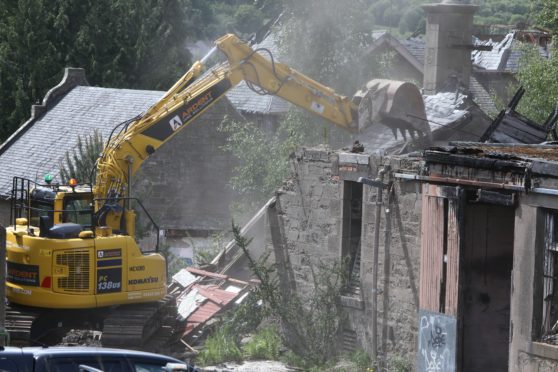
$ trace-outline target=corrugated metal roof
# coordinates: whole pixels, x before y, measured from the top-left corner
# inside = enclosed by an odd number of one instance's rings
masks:
[[[200,294],[197,288],[193,288],[188,292],[187,292],[185,296],[179,298],[177,302],[177,310],[178,314],[183,318],[181,319],[186,319],[198,308],[208,299]]]
[[[176,282],[185,288],[197,280],[197,276],[192,274],[186,269],[181,269],[179,272],[172,276],[172,280]]]
[[[186,319],[186,323],[183,336],[186,336],[199,326],[205,323],[238,297],[239,297],[241,292],[233,292],[222,289],[215,285],[195,285],[184,299],[176,299],[179,303],[179,310],[184,302],[184,312],[179,312]]]

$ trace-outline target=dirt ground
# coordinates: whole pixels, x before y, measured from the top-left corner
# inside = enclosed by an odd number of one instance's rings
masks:
[[[225,363],[218,366],[203,367],[201,370],[205,372],[273,372],[280,372],[299,371],[299,369],[290,368],[280,362],[274,361],[248,361],[241,364],[229,363]]]

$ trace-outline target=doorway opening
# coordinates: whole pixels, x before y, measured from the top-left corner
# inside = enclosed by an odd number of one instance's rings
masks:
[[[464,234],[461,273],[461,335],[460,339],[461,349],[461,364],[463,372],[474,371],[507,371],[510,333],[510,325],[511,273],[513,265],[513,249],[515,208],[498,205],[466,203],[464,214]]]

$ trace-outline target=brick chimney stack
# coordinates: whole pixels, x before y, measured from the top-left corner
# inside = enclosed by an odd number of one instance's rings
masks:
[[[468,90],[471,70],[471,61],[473,18],[478,6],[469,4],[466,0],[445,0],[441,3],[422,5],[427,17],[426,30],[426,44],[423,88],[426,95],[435,94],[443,90],[455,91],[455,89]]]

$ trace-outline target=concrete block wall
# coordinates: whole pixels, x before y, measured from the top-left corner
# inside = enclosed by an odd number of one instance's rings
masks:
[[[280,220],[283,227],[284,248],[287,252],[289,265],[293,273],[293,286],[303,298],[312,291],[310,267],[319,263],[340,260],[342,250],[344,181],[355,181],[360,177],[375,178],[383,159],[365,155],[341,154],[325,149],[308,149],[300,151],[294,163],[294,177],[278,192],[277,199]],[[420,196],[414,192],[415,188],[395,185],[391,208],[384,208],[381,216],[378,280],[378,356],[388,359],[398,356],[413,364],[415,358],[418,302],[418,280],[420,236]],[[376,189],[363,184],[362,236],[361,241],[361,297],[343,300],[348,317],[347,329],[356,333],[359,347],[371,354],[372,340],[371,306],[374,293],[372,286],[373,266],[372,268],[376,205]],[[386,224],[386,216],[392,224]]]

